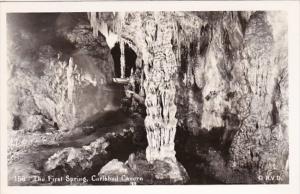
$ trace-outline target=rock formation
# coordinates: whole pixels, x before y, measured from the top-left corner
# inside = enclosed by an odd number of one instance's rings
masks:
[[[110,50],[103,37],[94,38],[86,16],[82,17],[78,14],[75,18],[73,14],[61,14],[59,15],[51,14],[43,19],[49,20],[48,26],[44,26],[36,17],[30,24],[30,18],[20,16],[10,22],[11,25],[10,30],[11,37],[8,41],[9,55],[9,60],[8,64],[11,75],[8,83],[10,100],[8,105],[12,124],[10,128],[19,129],[24,129],[32,131],[32,127],[36,126],[33,122],[33,117],[41,123],[39,129],[52,127],[58,129],[71,129],[80,124],[97,113],[102,112],[108,104],[111,107],[115,106],[115,98],[121,98],[123,94],[113,94],[114,89],[109,86],[112,81],[114,70],[113,62]],[[21,24],[13,24],[15,20]],[[31,26],[34,21],[38,24]],[[39,29],[40,26],[44,30]]]
[[[115,30],[118,35],[122,45],[124,40],[131,40],[131,45],[135,45],[134,49],[142,59],[143,63],[143,70],[145,77],[143,81],[143,89],[145,93],[145,104],[147,108],[147,115],[145,119],[145,126],[147,130],[148,147],[146,151],[147,161],[152,162],[157,159],[162,160],[165,158],[170,158],[176,161],[175,156],[174,143],[177,121],[175,117],[176,111],[176,106],[174,101],[175,97],[175,85],[177,66],[176,56],[173,50],[172,41],[174,38],[177,27],[174,18],[174,14],[165,12],[157,13],[147,12],[145,13],[131,13],[119,14],[115,16],[114,24]],[[101,29],[103,25],[107,25],[105,18],[101,18],[101,13],[98,13],[98,18],[94,18],[97,14],[91,14],[91,24],[94,30]],[[122,58],[123,45],[121,47],[121,70],[123,65]],[[98,19],[98,23],[94,21]]]
[[[143,83],[145,95],[145,104],[147,108],[147,115],[145,119],[145,126],[147,131],[148,147],[146,151],[146,159],[152,163],[155,159],[163,160],[168,157],[175,159],[174,140],[177,124],[186,127],[196,134],[200,131],[210,131],[214,129],[225,129],[220,143],[230,142],[230,152],[232,168],[246,168],[256,166],[269,172],[279,167],[278,171],[284,170],[287,161],[285,157],[288,153],[287,146],[287,126],[285,121],[287,110],[286,92],[287,86],[287,59],[286,22],[284,13],[278,12],[258,12],[183,12],[146,12],[138,13],[134,12],[110,15],[106,13],[104,17],[99,12],[97,18],[91,22],[93,29],[101,29],[102,24],[109,26],[111,34],[117,34],[119,40],[125,40],[131,44],[143,63],[137,65],[143,72],[144,76]],[[278,156],[274,155],[272,151],[283,153]],[[267,158],[273,158],[271,163]],[[258,169],[257,174],[262,173]]]
[[[93,160],[96,155],[105,154],[106,154],[106,147],[110,145],[109,144],[104,138],[100,138],[98,139],[87,146],[83,146],[82,148],[71,148],[73,147],[66,148],[51,156],[45,164],[45,167],[44,167],[46,171],[50,171],[58,167],[59,167],[68,168],[66,167],[74,168],[75,166],[79,166],[83,171],[87,168],[91,168],[93,164],[92,160]]]
[[[11,28],[11,38],[8,42],[9,53],[10,89],[9,94],[11,98],[9,105],[12,124],[11,129],[25,129],[29,131],[37,131],[45,129],[72,129],[99,113],[120,107],[114,104],[117,98],[123,102],[122,106],[134,115],[138,114],[145,123],[139,127],[145,127],[148,144],[145,153],[130,155],[125,163],[115,159],[100,171],[100,174],[119,173],[118,169],[113,169],[112,163],[131,174],[147,177],[150,173],[153,179],[163,182],[171,178],[171,184],[184,183],[189,179],[186,170],[176,158],[175,146],[185,149],[189,142],[179,141],[181,145],[175,143],[176,132],[193,133],[195,140],[199,137],[213,137],[214,148],[208,147],[206,155],[197,151],[199,142],[195,141],[195,149],[193,154],[206,161],[207,172],[221,182],[240,183],[233,175],[247,173],[256,177],[247,179],[247,183],[265,183],[256,178],[261,175],[282,176],[282,182],[288,182],[288,58],[286,13],[277,11],[271,12],[258,11],[244,12],[234,11],[232,12],[132,12],[112,13],[108,12],[81,14],[59,14],[50,18],[53,23],[47,26],[42,26],[42,30],[31,30],[19,24],[15,28]],[[49,159],[55,163],[68,163],[67,155],[86,152],[70,148],[59,153],[61,160]],[[113,77],[123,81],[121,87],[123,91],[109,92]],[[137,166],[145,170],[144,174],[138,170]],[[157,170],[147,171],[151,166]],[[222,164],[222,170],[218,169],[218,164]],[[213,161],[214,155],[220,162]],[[163,165],[167,170],[161,173]],[[46,39],[53,33],[53,38]],[[132,57],[128,57],[128,51]]]
[[[104,166],[102,168],[98,174],[100,176],[109,176],[122,178],[122,176],[131,177],[132,181],[125,180],[125,182],[130,183],[151,185],[156,184],[182,184],[186,183],[189,179],[189,177],[186,171],[182,165],[178,162],[174,162],[171,158],[167,158],[163,160],[156,160],[151,163],[147,162],[145,154],[141,153],[131,154],[126,162],[124,163],[115,159],[114,159],[109,162]]]

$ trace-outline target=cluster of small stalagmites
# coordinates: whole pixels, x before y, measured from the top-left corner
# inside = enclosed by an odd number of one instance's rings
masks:
[[[31,131],[40,130],[45,127],[54,127],[54,122],[59,126],[55,126],[55,128],[60,127],[62,129],[67,126],[72,126],[73,121],[75,120],[74,116],[76,112],[73,105],[74,91],[77,86],[74,84],[81,84],[79,72],[73,68],[75,67],[71,58],[69,64],[62,60],[58,59],[53,56],[55,52],[52,47],[47,45],[48,46],[42,46],[39,51],[38,62],[44,64],[45,66],[43,73],[40,77],[33,75],[21,69],[17,69],[17,75],[15,75],[10,79],[13,81],[12,85],[17,88],[26,89],[27,91],[26,95],[20,97],[20,94],[16,94],[12,96],[12,102],[18,100],[27,106],[23,108],[17,113],[14,113],[14,110],[10,110],[16,115],[22,115],[27,112],[31,113],[20,120],[23,125],[19,127],[23,129],[31,128]],[[16,104],[17,109],[20,109],[20,105]],[[14,94],[12,90],[9,93]],[[33,64],[36,61],[32,61]]]
[[[111,96],[113,92],[104,91],[104,86],[112,80],[113,63],[109,48],[103,36],[94,38],[88,22],[78,14],[70,13],[57,14],[57,18],[43,30],[33,30],[29,27],[17,26],[11,30],[11,34],[8,46],[10,51],[8,57],[8,65],[10,70],[9,87],[9,100],[10,124],[9,128],[33,131],[39,130],[44,131],[50,129],[71,129],[76,125],[83,122],[88,118],[97,113],[103,111],[105,106],[114,100],[106,96]],[[23,20],[31,24],[35,23],[39,19],[35,17],[32,19],[26,15]],[[54,32],[49,35],[48,31]],[[48,18],[44,14],[42,17]]]
[[[76,97],[76,90],[80,87],[84,87],[89,84],[96,85],[95,81],[91,77],[86,74],[81,73],[74,62],[72,56],[68,62],[60,60],[61,55],[58,55],[58,59],[54,59],[50,61],[49,67],[45,71],[45,75],[40,78],[46,83],[41,91],[40,90],[40,95],[34,95],[35,101],[39,108],[43,110],[47,110],[50,118],[57,122],[60,128],[63,129],[66,127],[71,128],[76,124],[76,115],[79,110],[76,110],[75,101]],[[47,94],[52,97],[50,98],[42,99],[46,93]]]

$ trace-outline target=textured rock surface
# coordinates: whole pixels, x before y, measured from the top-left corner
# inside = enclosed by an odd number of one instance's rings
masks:
[[[68,147],[52,155],[45,163],[44,168],[47,172],[57,168],[61,168],[71,169],[75,167],[76,170],[80,170],[77,168],[80,167],[82,171],[87,168],[91,168],[93,164],[93,160],[101,158],[105,160],[109,153],[113,149],[124,141],[131,141],[133,129],[123,129],[117,133],[113,132],[111,133],[107,133],[101,137],[92,142],[88,145],[83,146],[80,148],[72,147]]]
[[[231,148],[234,164],[238,166],[256,168],[259,175],[286,175],[286,169],[288,154],[288,139],[287,116],[288,110],[287,98],[288,100],[287,91],[288,85],[287,74],[287,35],[285,23],[273,23],[268,20],[269,17],[274,17],[274,15],[270,15],[263,13],[256,13],[249,22],[248,27],[245,32],[245,37],[244,41],[245,46],[243,51],[245,55],[244,65],[243,69],[247,77],[248,93],[247,97],[243,98],[245,104],[248,104],[248,114],[243,121],[240,130],[235,137]]]
[[[155,158],[163,158],[171,152],[163,152],[166,143],[172,147],[174,140],[173,134],[178,118],[178,126],[182,126],[195,133],[222,129],[223,133],[219,141],[221,145],[226,143],[230,157],[226,160],[232,169],[250,169],[258,175],[262,174],[287,174],[287,158],[288,154],[287,111],[287,27],[285,12],[257,12],[202,12],[184,13],[152,12],[113,14],[102,17],[100,13],[96,22],[92,24],[94,30],[105,23],[114,34],[118,35],[120,40],[127,40],[137,53],[138,59],[141,63],[136,66],[144,71],[144,77],[140,79],[144,87],[140,95],[145,95],[145,104],[147,108],[147,116],[145,120],[149,145],[147,154],[147,158],[150,162]],[[163,49],[163,52],[156,52],[157,45],[161,48],[167,47],[172,49]],[[163,95],[167,84],[169,88],[167,97]],[[160,80],[160,85],[156,82],[147,82],[153,79]],[[168,63],[168,56],[176,61]],[[160,40],[160,36],[165,36],[166,42]],[[168,83],[169,76],[173,77],[172,81]],[[159,23],[160,18],[163,18],[164,22]],[[175,94],[175,104],[172,102]],[[166,108],[164,102],[169,102]],[[165,117],[165,112],[171,117]],[[159,53],[163,53],[159,59]]]
[[[148,146],[146,152],[147,160],[151,162],[157,159],[162,160],[167,157],[176,161],[174,147],[174,141],[176,130],[177,120],[175,117],[176,111],[176,107],[174,103],[175,95],[175,84],[177,68],[176,56],[174,52],[172,43],[177,27],[173,18],[175,14],[164,12],[156,13],[147,12],[143,13],[131,13],[119,14],[112,16],[115,19],[112,28],[118,36],[122,46],[123,40],[131,40],[132,45],[127,41],[130,47],[137,52],[138,56],[143,60],[143,69],[145,78],[141,83],[145,96],[145,104],[147,108],[147,115],[145,119],[145,125],[147,132]],[[91,14],[91,25],[94,30],[102,32],[103,25],[108,25],[106,21],[107,17],[101,17],[101,13],[99,13],[100,17],[98,19],[95,14]],[[121,48],[121,62],[122,60],[122,47]],[[122,70],[122,61],[121,68]]]
[[[135,176],[131,169],[125,164],[123,162],[116,160],[118,159],[113,159],[103,166],[98,174],[99,177],[104,176],[114,177],[113,178],[113,180],[116,179],[120,180],[120,182],[125,182],[129,183],[126,180],[122,180],[122,176],[123,178],[124,179],[124,177],[133,177]]]
[[[112,56],[103,36],[95,38],[89,25],[86,15],[75,14],[50,14],[39,19],[33,15],[17,15],[10,17],[9,28],[11,35],[8,43],[8,47],[10,51],[8,63],[11,75],[8,84],[10,89],[9,94],[9,108],[11,115],[11,128],[19,129],[24,129],[32,131],[38,127],[52,125],[52,128],[61,129],[70,129],[96,114],[105,110],[115,106],[115,97],[120,98],[121,94],[114,94],[112,89],[109,85],[112,81],[114,70]],[[33,123],[33,117],[44,117],[38,121],[42,121],[38,125]],[[34,129],[30,129],[33,125]]]
[[[265,181],[256,179],[260,176],[280,176],[283,183],[288,182],[288,73],[287,28],[286,13],[274,12],[250,11],[252,12],[136,12],[114,13],[64,14],[49,14],[46,18],[47,22],[24,16],[24,20],[12,17],[8,23],[20,22],[8,28],[11,36],[8,42],[9,55],[8,59],[10,78],[8,82],[9,88],[10,129],[23,129],[30,132],[60,129],[71,129],[101,112],[116,108],[115,101],[122,98],[122,92],[112,91],[109,85],[113,76],[126,77],[129,83],[125,86],[127,98],[123,99],[129,107],[124,108],[144,116],[148,143],[145,156],[139,157],[130,156],[127,164],[122,164],[118,161],[112,161],[122,169],[130,168],[135,174],[142,173],[146,180],[171,179],[175,182],[177,176],[181,178],[178,183],[185,183],[185,173],[178,175],[185,170],[176,160],[174,151],[176,129],[186,130],[196,135],[193,143],[178,141],[192,151],[199,163],[195,164],[201,171],[215,177],[223,183],[256,183]],[[89,166],[84,162],[90,153],[83,148],[67,148],[53,158],[51,170],[63,164],[82,167]],[[203,145],[206,150],[200,149],[202,139],[197,137],[211,137],[211,146]],[[130,48],[136,59],[126,61],[126,49]],[[157,167],[158,171],[146,171],[153,165]],[[243,174],[247,174],[246,179],[241,178]],[[113,69],[119,65],[121,70]],[[140,162],[142,171],[137,167]],[[118,52],[113,59],[114,51]],[[121,59],[115,60],[116,55]]]
[[[46,171],[50,171],[58,167],[69,168],[74,168],[75,166],[79,166],[83,171],[87,168],[91,168],[93,164],[92,159],[97,155],[106,154],[106,150],[105,150],[109,144],[104,138],[100,138],[98,139],[87,146],[83,146],[82,148],[74,148],[72,147],[66,148],[51,156],[45,164],[44,168]]]
[[[137,184],[184,184],[189,180],[189,176],[184,168],[179,162],[175,161],[175,162],[170,158],[166,158],[164,161],[160,160],[155,160],[151,163],[148,162],[144,153],[137,153],[137,155],[131,154],[128,159],[125,163],[121,162],[116,159],[113,159],[102,168],[99,173],[99,176],[103,175],[112,177],[119,176],[123,176],[136,177],[137,181],[133,181]]]

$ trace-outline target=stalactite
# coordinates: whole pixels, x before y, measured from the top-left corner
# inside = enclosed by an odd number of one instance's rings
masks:
[[[96,37],[97,37],[99,32],[106,38],[107,45],[108,45],[111,50],[119,40],[118,35],[111,31],[111,29],[109,29],[108,24],[103,20],[102,19],[100,14],[99,18],[97,18],[97,14],[96,12],[92,12],[91,11],[89,21],[90,19],[90,24],[93,30],[93,36]]]
[[[90,23],[93,29],[93,36],[96,37],[98,36],[98,25],[96,16],[96,12],[92,12],[91,11],[90,16],[89,20],[90,18]]]

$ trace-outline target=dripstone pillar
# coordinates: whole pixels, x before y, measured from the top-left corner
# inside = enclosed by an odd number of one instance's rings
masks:
[[[174,139],[175,137],[177,120],[175,116],[177,108],[174,102],[175,94],[175,87],[174,78],[177,71],[177,65],[175,55],[173,52],[171,41],[173,33],[173,25],[169,18],[157,13],[154,18],[146,23],[145,31],[147,44],[148,56],[149,56],[148,63],[144,65],[145,78],[143,86],[144,86],[146,96],[145,103],[147,110],[147,115],[145,119],[145,125],[147,133],[148,145],[146,152],[146,157],[149,162],[153,162],[155,160],[164,160],[165,158],[169,158],[175,161]]]

